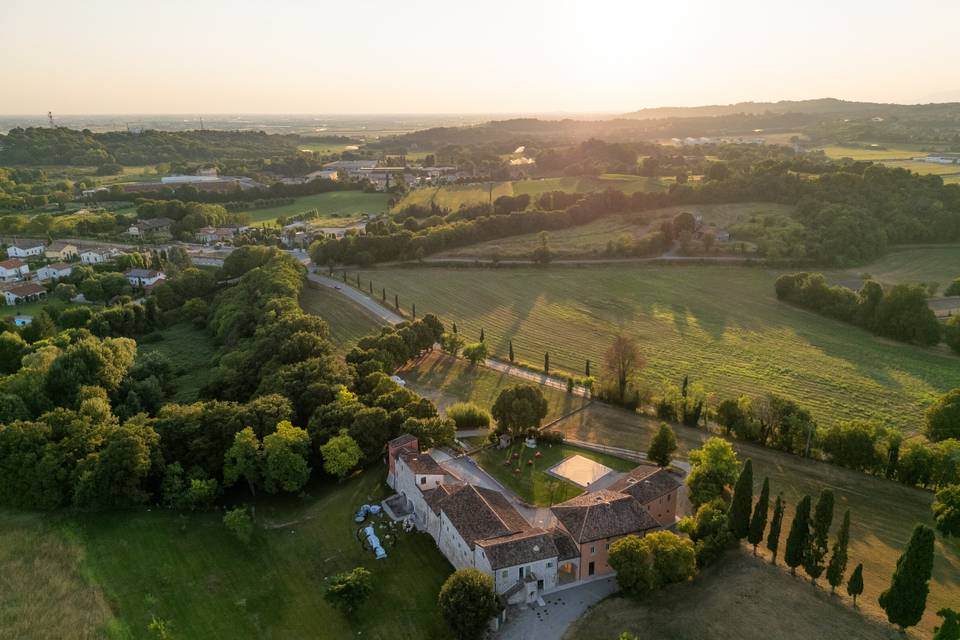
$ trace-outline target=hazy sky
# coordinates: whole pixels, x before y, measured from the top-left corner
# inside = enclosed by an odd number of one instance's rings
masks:
[[[570,1],[356,0],[229,0],[1,0],[0,5],[0,113],[288,113],[625,112],[646,106],[687,105],[819,97],[902,102],[960,100],[960,66],[957,55],[960,0],[869,1],[691,0]]]

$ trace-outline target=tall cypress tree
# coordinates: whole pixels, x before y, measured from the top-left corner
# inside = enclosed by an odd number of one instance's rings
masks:
[[[415,322],[417,316],[416,313],[416,306],[414,302],[412,305],[412,318]]]
[[[548,374],[549,374],[550,366],[549,352],[546,352],[544,358],[544,372]]]
[[[513,346],[512,341],[509,341],[509,360],[512,364],[513,363],[515,359]]]
[[[756,555],[757,551],[757,547],[763,540],[763,536],[766,525],[769,503],[769,479],[765,477],[759,498],[755,506],[750,522],[747,537],[748,542],[753,545],[753,554]]]
[[[748,458],[744,464],[739,477],[735,485],[733,498],[727,514],[727,525],[735,539],[740,540],[746,537],[749,531],[751,509],[752,505],[752,461]]]
[[[590,377],[591,373],[590,372],[590,360],[588,359],[586,360],[585,371],[585,377]]]
[[[782,494],[778,494],[775,504],[769,532],[766,545],[771,552],[771,563],[776,565],[776,560],[781,532],[785,506],[782,498]]]
[[[937,611],[937,615],[943,618],[944,621],[942,625],[934,628],[935,635],[932,640],[960,640],[960,614],[949,608],[945,608]]]
[[[847,563],[848,558],[847,553],[847,549],[849,541],[850,511],[847,510],[833,546],[831,558],[827,568],[827,579],[831,587],[831,594],[836,593],[836,588],[842,584]]]
[[[803,561],[809,538],[809,527],[811,500],[809,495],[803,498],[796,508],[795,514],[787,540],[784,556],[786,564],[790,567],[791,575],[796,575],[796,569]]]
[[[386,295],[385,286],[382,290],[382,302],[385,306],[386,302]]]
[[[854,605],[855,609],[857,606],[856,602],[858,596],[862,594],[864,585],[862,572],[863,570],[863,566],[861,562],[855,568],[847,584],[847,594],[853,597]]]
[[[823,489],[820,494],[815,508],[810,535],[804,556],[803,563],[804,569],[814,584],[824,570],[829,541],[829,531],[832,523],[834,504],[834,496],[832,491],[828,489]]]
[[[457,324],[455,322],[453,323],[452,324],[452,332],[455,334],[459,333],[458,332]]]
[[[484,330],[481,326],[479,341],[480,342],[482,343],[485,342],[485,335]]]
[[[396,310],[399,311],[399,299],[397,294],[395,294],[395,303],[394,305]]]
[[[880,595],[879,604],[886,612],[889,623],[898,625],[902,630],[919,622],[925,609],[933,563],[935,535],[932,529],[919,523],[914,530],[906,550],[898,560],[889,588]]]

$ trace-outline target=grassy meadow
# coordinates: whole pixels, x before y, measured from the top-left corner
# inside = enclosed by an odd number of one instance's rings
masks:
[[[217,353],[207,333],[203,330],[194,328],[191,324],[183,322],[166,328],[156,333],[163,339],[153,342],[138,342],[138,352],[142,353],[159,352],[168,358],[172,365],[175,375],[174,382],[176,389],[171,402],[189,403],[197,401],[199,390],[208,382],[213,371],[212,361]]]
[[[306,498],[272,499],[257,504],[259,529],[250,547],[238,542],[224,529],[220,513],[179,513],[157,510],[54,517],[0,511],[0,558],[4,559],[5,579],[0,582],[0,638],[50,637],[95,638],[158,638],[148,627],[153,619],[166,621],[171,638],[274,638],[307,637],[442,640],[449,636],[435,604],[438,590],[452,569],[426,534],[399,534],[386,560],[378,561],[357,542],[352,514],[359,505],[385,496],[384,469],[378,467],[340,484],[308,487]],[[373,572],[374,592],[351,625],[323,599],[329,577],[359,565]]]
[[[257,225],[265,224],[273,225],[278,217],[284,216],[289,217],[315,209],[323,216],[322,223],[329,226],[341,226],[359,218],[360,213],[378,214],[386,210],[389,198],[389,194],[377,193],[364,193],[360,191],[335,191],[295,198],[295,203],[260,209],[255,209],[242,212],[249,215],[252,224]]]
[[[563,640],[610,640],[623,630],[645,640],[707,640],[735,638],[739,640],[768,640],[772,638],[846,638],[861,640],[893,640],[905,637],[887,625],[873,620],[867,621],[844,600],[811,588],[808,583],[743,552],[732,553],[688,583],[672,585],[638,600],[616,597],[608,598],[592,608],[563,634]]]
[[[552,191],[579,192],[583,193],[611,188],[620,190],[629,195],[637,191],[659,191],[667,189],[670,179],[654,178],[623,174],[603,174],[597,177],[566,177],[533,179],[421,188],[411,191],[396,205],[397,209],[416,204],[429,207],[431,203],[455,212],[459,207],[492,202],[496,197],[529,194],[533,200],[540,194]]]
[[[363,337],[378,332],[382,324],[378,319],[345,296],[308,280],[303,289],[300,300],[301,308],[306,312],[323,318],[329,327],[331,339],[339,352],[346,353]]]
[[[670,219],[684,211],[703,216],[706,229],[724,229],[735,232],[739,226],[744,234],[751,235],[747,229],[753,225],[762,226],[765,217],[772,216],[779,221],[787,218],[792,211],[792,207],[769,203],[740,203],[732,204],[690,205],[605,216],[585,225],[548,232],[549,244],[552,254],[559,258],[601,256],[605,251],[609,243],[617,243],[628,237],[633,243],[657,231],[661,222]],[[528,258],[540,244],[539,233],[532,233],[489,241],[460,248],[441,254],[441,257],[468,257],[487,258],[495,254],[503,258]],[[734,233],[735,240],[740,234]]]
[[[960,245],[943,245],[937,246],[895,248],[879,260],[862,268],[854,270],[857,274],[869,273],[874,279],[884,284],[901,284],[936,283],[940,285],[939,294],[956,278],[960,277]]]
[[[829,145],[822,148],[827,157],[833,159],[850,158],[854,160],[873,161],[880,162],[894,160],[906,160],[925,155],[926,151],[921,151],[919,146],[909,145],[885,146],[881,149],[876,149],[856,147],[851,147],[840,145]]]
[[[466,360],[453,358],[445,354],[434,352],[400,369],[398,373],[411,389],[434,402],[440,411],[457,402],[472,402],[489,410],[502,390],[526,382],[508,374],[481,367],[473,367]],[[543,392],[548,404],[548,411],[543,423],[548,423],[581,408],[586,402],[582,397],[568,394],[564,391],[549,387],[543,387]]]
[[[721,396],[774,392],[800,402],[824,425],[838,419],[875,418],[910,432],[921,429],[923,409],[938,395],[960,385],[960,360],[944,347],[925,349],[879,338],[863,330],[778,302],[772,285],[779,272],[759,268],[724,266],[620,266],[495,269],[409,268],[360,273],[402,300],[417,304],[418,313],[436,313],[446,322],[457,322],[462,334],[475,337],[483,327],[490,353],[505,357],[511,339],[518,359],[541,367],[545,351],[549,353],[553,370],[581,376],[587,358],[597,373],[608,345],[621,332],[636,338],[647,363],[640,377],[647,382],[680,382],[685,375]]]

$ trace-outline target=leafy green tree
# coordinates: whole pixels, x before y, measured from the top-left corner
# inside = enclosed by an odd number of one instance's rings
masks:
[[[74,490],[74,505],[82,508],[125,508],[145,503],[149,497],[145,484],[154,466],[158,464],[159,446],[159,437],[152,427],[140,420],[129,420],[124,425],[107,428],[103,433],[103,442],[99,451],[90,453],[78,462]]]
[[[480,640],[486,631],[490,619],[496,615],[499,609],[495,592],[493,578],[473,568],[458,569],[446,580],[439,593],[438,601],[441,614],[456,637],[460,640]]]
[[[448,407],[446,411],[447,417],[453,420],[458,430],[462,430],[485,429],[489,427],[491,421],[491,417],[490,413],[472,402],[458,402]]]
[[[954,316],[947,319],[943,327],[944,341],[955,353],[960,354],[960,316]]]
[[[823,489],[820,494],[814,512],[810,534],[803,561],[804,570],[811,578],[812,583],[821,575],[825,567],[824,563],[828,549],[828,536],[833,517],[834,501],[834,496],[832,491],[828,489]]]
[[[752,501],[753,482],[752,475],[752,459],[747,459],[744,464],[736,483],[732,500],[728,512],[728,527],[736,540],[741,540],[749,534]]]
[[[632,534],[619,539],[612,544],[610,550],[610,564],[617,572],[618,583],[624,592],[633,595],[639,595],[666,585],[684,581],[694,576],[696,572],[696,552],[694,542],[667,531],[660,531],[641,537]]]
[[[252,495],[256,495],[256,486],[260,483],[262,475],[263,453],[261,444],[251,427],[247,427],[235,434],[233,443],[225,454],[223,471],[224,485],[229,487],[234,484],[241,478],[245,479]]]
[[[861,562],[855,568],[851,575],[847,585],[847,593],[853,598],[854,604],[854,608],[856,608],[857,597],[863,593],[864,584],[863,577],[863,566]]]
[[[605,354],[604,360],[608,374],[614,378],[618,392],[617,401],[624,402],[628,382],[645,363],[636,341],[626,335],[618,335]]]
[[[945,608],[937,611],[937,615],[943,619],[943,625],[934,628],[934,635],[932,640],[960,640],[960,614],[949,608]]]
[[[524,384],[508,388],[500,392],[491,410],[491,414],[496,421],[498,431],[507,432],[515,436],[521,435],[530,429],[534,429],[539,427],[548,410],[548,404],[540,388],[532,385]]]
[[[664,422],[661,423],[651,442],[647,452],[647,458],[661,467],[668,467],[671,461],[672,455],[677,450],[677,442],[675,434],[672,428]]]
[[[828,582],[831,586],[831,593],[836,593],[836,588],[842,585],[848,558],[849,530],[850,526],[850,513],[849,509],[845,512],[843,520],[832,549],[832,554],[827,569],[827,578]]]
[[[769,478],[764,478],[761,492],[752,514],[750,521],[747,539],[753,548],[753,554],[756,555],[758,546],[763,540],[763,535],[766,527],[769,504]]]
[[[926,436],[933,441],[938,441],[950,438],[960,439],[960,388],[947,392],[926,410]]]
[[[677,526],[681,531],[688,534],[695,545],[698,566],[702,568],[711,564],[718,559],[729,546],[733,539],[727,525],[727,511],[726,504],[718,498],[699,507],[693,516],[684,517]]]
[[[451,333],[444,333],[440,341],[442,349],[447,353],[456,358],[466,342],[458,333],[453,332]]]
[[[484,362],[487,357],[487,348],[484,342],[479,342],[466,345],[463,349],[463,355],[473,366]]]
[[[692,450],[688,456],[693,468],[686,480],[691,502],[695,508],[718,498],[725,499],[727,494],[727,487],[737,481],[739,469],[736,454],[729,442],[721,438],[712,437],[699,449]]]
[[[934,530],[919,523],[915,528],[905,551],[898,560],[889,588],[880,595],[879,604],[885,610],[889,622],[896,625],[902,630],[919,622],[925,609],[933,563],[935,537]]]
[[[940,489],[935,495],[932,510],[936,528],[944,535],[960,538],[960,484],[953,484]]]
[[[227,529],[243,543],[247,544],[251,541],[253,532],[253,522],[248,509],[242,506],[227,511],[223,518],[223,522]]]
[[[319,448],[323,460],[324,470],[328,473],[342,479],[358,465],[363,454],[356,442],[349,435],[344,428],[339,435],[332,438]]]
[[[803,561],[809,542],[809,527],[811,503],[810,496],[805,496],[796,507],[795,514],[788,537],[784,556],[786,564],[790,567],[791,575],[796,575],[796,569]]]
[[[324,596],[325,600],[348,617],[352,617],[356,610],[371,596],[373,589],[372,573],[362,567],[358,567],[347,573],[341,573],[333,578]]]
[[[278,424],[276,432],[265,437],[263,443],[265,489],[270,493],[276,493],[280,491],[295,492],[301,490],[309,478],[311,470],[307,463],[310,445],[310,438],[306,431],[285,421]]]
[[[611,545],[609,553],[609,565],[617,572],[617,582],[623,592],[635,596],[654,590],[655,578],[650,549],[639,536],[629,535],[617,540]]]
[[[19,334],[9,331],[5,331],[0,334],[0,375],[15,373],[20,367],[20,363],[22,356],[26,354],[29,348],[27,344]]]

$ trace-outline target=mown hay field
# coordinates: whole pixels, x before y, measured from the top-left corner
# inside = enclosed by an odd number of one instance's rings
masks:
[[[300,305],[305,312],[318,316],[325,320],[330,330],[330,337],[338,352],[348,353],[362,337],[378,333],[383,324],[377,318],[342,294],[307,280],[301,293]]]
[[[264,224],[273,225],[280,216],[290,217],[316,209],[325,218],[320,222],[328,226],[342,226],[355,219],[362,213],[377,214],[386,211],[389,195],[381,193],[366,193],[359,191],[337,191],[299,197],[291,204],[240,212],[250,215],[251,223],[258,226]]]
[[[372,277],[376,288],[386,287],[388,296],[398,294],[404,310],[416,303],[418,314],[437,313],[445,322],[457,322],[461,333],[473,340],[483,327],[489,351],[505,358],[512,340],[517,359],[540,367],[547,351],[554,371],[582,376],[587,358],[598,373],[605,351],[619,332],[636,338],[647,363],[640,377],[649,383],[680,382],[685,375],[722,397],[773,392],[800,402],[824,425],[840,419],[875,418],[911,433],[922,429],[924,409],[941,393],[960,386],[960,360],[943,346],[929,350],[876,337],[865,331],[782,303],[775,298],[773,284],[780,272],[760,268],[725,266],[618,266],[484,269],[462,268],[399,268],[360,271],[364,288]]]

